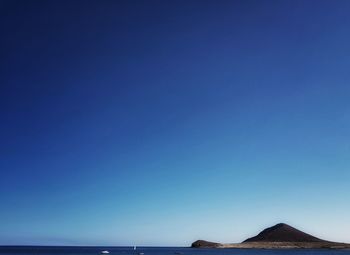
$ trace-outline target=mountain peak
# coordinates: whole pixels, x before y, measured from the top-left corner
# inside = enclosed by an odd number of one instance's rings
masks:
[[[267,228],[258,234],[258,235],[248,239],[243,242],[317,242],[324,241],[313,236],[303,232],[287,224],[283,223],[280,223],[268,228]]]
[[[286,228],[291,228],[291,226],[285,223],[279,223],[269,228],[266,229],[271,229]]]

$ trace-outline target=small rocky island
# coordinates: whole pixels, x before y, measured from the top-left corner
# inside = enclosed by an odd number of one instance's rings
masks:
[[[257,235],[253,237],[249,238],[241,243],[225,244],[218,243],[202,240],[198,240],[191,244],[193,248],[237,248],[270,249],[293,249],[297,248],[312,249],[350,249],[350,244],[334,242],[323,240],[301,231],[284,223],[281,223],[264,230]]]

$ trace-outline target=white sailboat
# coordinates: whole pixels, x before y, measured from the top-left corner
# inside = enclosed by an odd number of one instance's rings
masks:
[[[139,252],[138,255],[144,255],[144,253],[143,252]],[[133,248],[134,252],[137,248],[135,245]]]

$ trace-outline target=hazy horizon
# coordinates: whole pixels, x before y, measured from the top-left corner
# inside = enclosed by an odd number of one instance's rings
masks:
[[[198,239],[222,242],[240,242],[277,223],[284,222],[322,239],[350,243],[349,199],[350,161],[350,71],[350,1],[301,0],[183,1],[5,1],[0,2],[1,45],[0,138],[0,203],[0,245],[22,244],[59,245],[110,245],[187,246]]]

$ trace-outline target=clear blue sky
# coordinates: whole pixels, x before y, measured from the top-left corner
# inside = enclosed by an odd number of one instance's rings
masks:
[[[350,2],[345,0],[227,1],[0,1],[1,46],[0,105],[0,244],[177,245],[187,245],[199,238],[225,242],[238,242],[275,223],[285,222],[323,238],[350,242],[349,200],[350,194]]]

